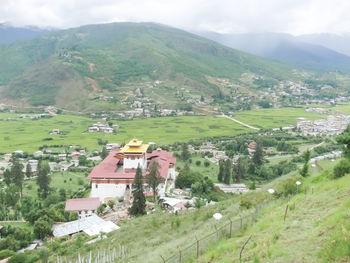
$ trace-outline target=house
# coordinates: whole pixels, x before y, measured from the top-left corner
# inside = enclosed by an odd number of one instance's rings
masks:
[[[19,155],[23,155],[24,152],[21,150],[17,150],[13,152],[14,154]]]
[[[98,132],[99,130],[99,128],[95,126],[91,126],[93,127],[88,127],[88,131],[89,133]]]
[[[176,176],[175,169],[176,158],[173,157],[173,153],[165,151],[159,148],[147,154],[148,144],[143,144],[141,140],[133,139],[120,150],[111,151],[111,152],[101,163],[94,167],[88,177],[91,179],[91,197],[99,197],[102,202],[111,198],[118,198],[122,197],[129,198],[137,167],[140,167],[144,177],[147,173],[147,169],[152,162],[157,162],[159,165],[159,171],[162,181],[158,188],[158,194],[164,194],[167,183],[171,185],[174,181]]]
[[[58,129],[53,129],[50,134],[53,135],[59,135],[60,134],[60,130]]]
[[[104,133],[109,134],[109,133],[113,133],[114,129],[113,131],[113,128],[107,127],[105,128],[104,129]]]
[[[83,218],[89,216],[96,213],[98,206],[99,208],[100,203],[100,199],[98,198],[79,198],[75,199],[67,199],[65,207],[65,211],[74,211],[78,213],[79,217],[79,218]]]
[[[110,144],[106,144],[106,150],[118,150],[119,148],[119,144],[117,143],[108,143]]]
[[[250,142],[248,146],[248,150],[249,154],[251,154],[255,152],[257,145],[257,143],[253,141],[254,142]]]
[[[78,159],[81,154],[80,152],[73,152],[72,151],[71,156],[73,159]]]
[[[176,188],[178,189],[174,189],[173,194],[178,195],[185,195],[189,193],[181,189]]]
[[[72,235],[76,233],[83,232],[90,236],[98,235],[100,233],[108,233],[116,230],[120,228],[117,225],[110,221],[106,221],[94,214],[90,216],[86,217],[73,221],[65,223],[58,225],[54,225],[52,229],[53,235],[55,237],[60,237],[68,235]]]
[[[60,160],[65,161],[67,156],[65,153],[61,153],[63,154],[58,154],[59,161]]]
[[[38,151],[34,152],[33,156],[34,154],[34,157],[40,157],[44,154],[43,153],[42,151]]]

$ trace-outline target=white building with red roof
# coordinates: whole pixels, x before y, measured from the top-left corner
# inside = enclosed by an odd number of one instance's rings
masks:
[[[76,211],[81,219],[87,216],[92,216],[90,215],[95,214],[100,204],[100,199],[96,197],[91,197],[93,198],[84,198],[68,199],[66,202],[65,210],[68,211]]]
[[[165,193],[166,185],[173,185],[176,176],[175,169],[176,158],[173,157],[173,153],[159,149],[155,150],[150,153],[146,152],[149,146],[136,139],[133,139],[120,150],[112,151],[101,163],[94,167],[88,177],[91,178],[91,197],[98,197],[103,202],[111,198],[119,198],[130,194],[137,167],[140,167],[144,176],[147,174],[149,165],[154,162],[158,162],[160,175],[163,179],[163,181],[158,188],[158,193],[161,195]]]

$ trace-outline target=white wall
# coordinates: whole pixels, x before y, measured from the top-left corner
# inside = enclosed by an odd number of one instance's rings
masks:
[[[125,190],[126,188],[126,184],[98,184],[98,188],[96,188],[96,183],[92,183],[92,187],[90,197],[96,197],[100,198],[100,201],[103,202],[105,201],[105,198],[117,198],[124,197]],[[130,185],[130,190],[131,188],[131,183]]]
[[[125,169],[125,168],[129,169],[134,168],[134,169],[138,168],[138,165],[144,171],[146,170],[147,166],[147,162],[145,158],[141,158],[132,160],[133,159],[128,158],[124,158],[123,160],[124,164],[123,168]]]

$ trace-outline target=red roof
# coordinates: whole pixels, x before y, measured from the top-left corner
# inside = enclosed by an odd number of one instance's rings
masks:
[[[109,179],[133,179],[136,173],[136,169],[126,169],[122,172],[116,172],[117,168],[117,165],[121,160],[115,157],[120,151],[112,151],[101,163],[94,167],[88,177],[90,178]],[[173,153],[162,150],[156,150],[145,155],[150,162],[150,164],[155,161],[159,163],[160,167],[159,171],[161,176],[166,179],[168,175],[169,164],[176,164],[176,158],[173,157]],[[142,175],[144,176],[147,174],[145,173]]]
[[[95,210],[99,207],[100,203],[100,199],[98,198],[78,198],[76,199],[68,199],[66,202],[65,210],[68,211],[80,211]]]

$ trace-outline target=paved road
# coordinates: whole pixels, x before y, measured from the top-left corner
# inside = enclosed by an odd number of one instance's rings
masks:
[[[224,117],[229,119],[239,124],[248,128],[256,130],[260,130],[259,128],[255,127],[240,121],[231,117],[224,115],[218,115],[218,117]]]

